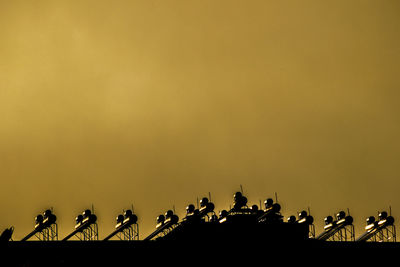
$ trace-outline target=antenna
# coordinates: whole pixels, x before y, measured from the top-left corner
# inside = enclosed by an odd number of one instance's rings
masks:
[[[211,194],[212,193],[208,192],[209,198],[210,203],[211,201]]]
[[[277,191],[276,193],[275,191],[275,202],[278,203]]]
[[[308,215],[311,215],[310,208],[311,207],[307,207],[308,213]]]
[[[350,212],[348,207],[347,210],[347,215],[350,216]]]
[[[197,196],[197,209],[199,209],[199,198]]]
[[[243,195],[243,188],[241,184],[240,185],[240,190]]]
[[[175,205],[173,205],[173,209],[174,215],[176,213],[175,209]]]
[[[391,206],[389,204],[389,215],[392,216]]]
[[[131,203],[131,208],[133,214],[134,212],[133,203],[132,205]]]

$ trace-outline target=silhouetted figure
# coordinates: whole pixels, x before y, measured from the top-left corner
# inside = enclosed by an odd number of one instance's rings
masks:
[[[1,243],[8,242],[10,240],[11,240],[14,229],[14,227],[9,227],[11,228],[6,228],[2,233],[0,237],[0,241]]]

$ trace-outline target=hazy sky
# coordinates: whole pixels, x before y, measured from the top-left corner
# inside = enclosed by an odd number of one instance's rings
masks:
[[[392,205],[394,218],[400,218],[400,104],[400,0],[267,1],[201,0],[137,1],[8,1],[0,0],[0,229],[14,225],[14,239],[19,240],[34,228],[34,216],[52,206],[58,218],[60,239],[73,230],[75,216],[93,204],[99,219],[100,239],[113,230],[116,216],[133,204],[138,215],[142,239],[154,229],[156,216],[175,206],[178,215],[183,216],[186,205],[211,192],[217,211],[229,208],[233,194],[242,185],[251,205],[277,193],[285,218],[309,206],[315,219],[317,234],[322,231],[323,218],[348,207],[355,220],[356,236],[360,236],[366,217]]]

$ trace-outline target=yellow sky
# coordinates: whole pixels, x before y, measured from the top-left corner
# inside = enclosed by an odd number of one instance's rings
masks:
[[[251,205],[277,193],[286,217],[309,206],[316,221],[317,233],[321,232],[323,217],[348,208],[354,217],[358,237],[365,218],[391,206],[395,217],[400,213],[399,176],[400,130],[399,81],[400,53],[400,1],[337,1],[241,1],[189,0],[175,1],[0,1],[0,195],[1,229],[15,225],[14,239],[20,239],[34,228],[34,215],[52,206],[59,219],[60,238],[73,230],[75,216],[93,203],[99,218],[100,239],[113,230],[116,215],[133,204],[139,217],[142,239],[154,229],[156,216],[175,206],[178,215],[183,216],[186,205],[211,192],[217,210],[228,209],[233,194],[242,185]]]

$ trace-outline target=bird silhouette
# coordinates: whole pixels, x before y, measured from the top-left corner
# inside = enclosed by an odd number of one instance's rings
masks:
[[[9,227],[11,228],[6,228],[2,233],[0,237],[0,242],[2,243],[7,242],[12,238],[13,230],[14,232],[14,227]]]

